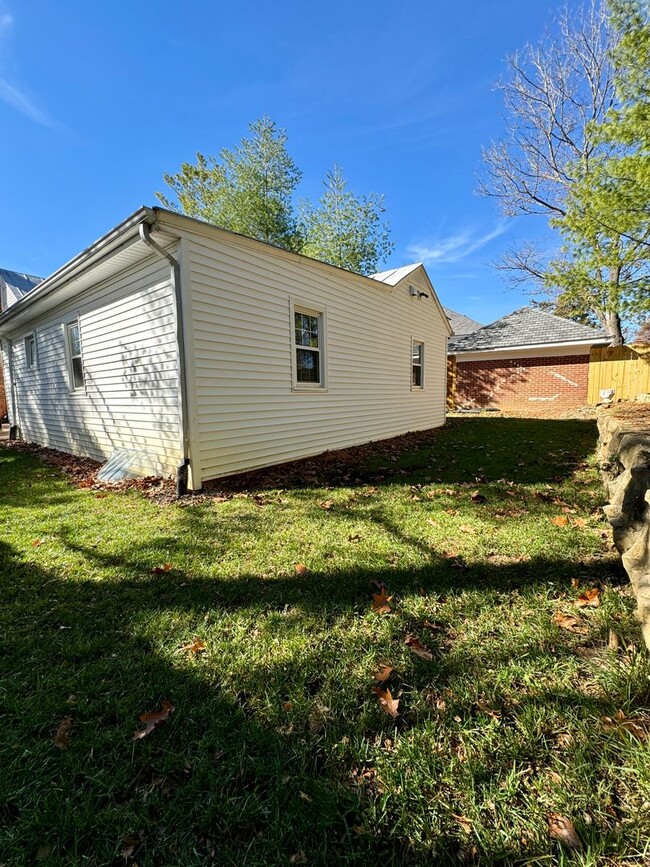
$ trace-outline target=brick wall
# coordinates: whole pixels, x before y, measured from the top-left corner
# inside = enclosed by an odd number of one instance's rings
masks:
[[[506,409],[529,410],[536,414],[543,413],[546,407],[550,410],[575,408],[586,404],[589,366],[589,355],[565,356],[469,361],[464,362],[457,358],[456,389],[456,407],[490,407]]]

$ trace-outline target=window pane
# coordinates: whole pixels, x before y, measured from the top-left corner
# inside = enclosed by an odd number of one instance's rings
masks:
[[[413,364],[422,364],[422,343],[414,343],[412,348]]]
[[[412,384],[417,387],[421,387],[422,383],[422,367],[419,365],[413,365],[413,380]]]
[[[31,368],[35,366],[35,357],[34,336],[29,336],[25,338],[26,360],[27,368]]]
[[[73,385],[74,389],[83,388],[84,384],[83,366],[81,357],[77,356],[72,359]]]
[[[296,366],[297,382],[320,383],[320,363],[319,352],[311,350],[297,349],[296,354]]]
[[[70,346],[70,350],[71,356],[81,355],[81,348],[79,330],[78,324],[73,324],[68,326],[68,331]]]

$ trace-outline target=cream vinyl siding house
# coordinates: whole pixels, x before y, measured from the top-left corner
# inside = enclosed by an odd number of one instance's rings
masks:
[[[423,266],[409,266],[399,279],[362,277],[161,209],[143,208],[43,283],[31,295],[0,318],[10,417],[24,439],[103,461],[120,449],[139,456],[130,463],[135,471],[171,475],[186,467],[189,487],[199,490],[203,481],[445,423],[447,321]],[[36,367],[27,364],[31,334],[35,335]]]

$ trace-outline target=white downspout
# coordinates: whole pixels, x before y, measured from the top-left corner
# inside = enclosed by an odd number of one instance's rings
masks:
[[[176,318],[176,335],[179,364],[179,371],[181,398],[179,408],[181,419],[182,441],[181,445],[182,453],[182,461],[177,470],[177,495],[180,496],[187,493],[188,487],[188,470],[190,463],[190,446],[186,364],[182,299],[181,288],[180,265],[177,259],[151,238],[151,232],[155,225],[144,222],[139,225],[139,233],[141,240],[169,263],[170,267],[170,278],[174,297]]]

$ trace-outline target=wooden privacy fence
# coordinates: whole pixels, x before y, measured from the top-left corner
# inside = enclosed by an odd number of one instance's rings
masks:
[[[592,347],[590,354],[587,401],[590,406],[603,402],[599,392],[604,389],[615,389],[613,401],[634,399],[640,394],[650,392],[650,346],[633,345],[629,346]]]
[[[457,376],[457,368],[456,357],[450,354],[447,358],[447,389],[446,404],[448,410],[454,410],[455,408],[456,382]]]

